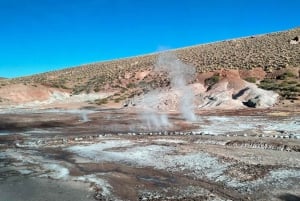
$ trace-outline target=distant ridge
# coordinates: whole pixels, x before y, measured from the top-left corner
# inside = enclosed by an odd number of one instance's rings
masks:
[[[169,52],[173,52],[182,51],[186,49],[195,48],[202,46],[210,45],[225,42],[240,40],[245,39],[254,38],[264,36],[268,36],[270,35],[283,33],[297,31],[297,29],[299,33],[300,27],[297,27],[287,30],[276,31],[267,33],[256,34],[252,35],[244,36],[236,38],[232,38],[204,43],[192,45],[184,47],[175,48],[151,53],[144,54],[133,56],[124,57],[111,59],[93,62],[81,64],[81,65],[70,66],[63,69],[56,70],[50,71],[45,73],[57,72],[80,67],[92,65],[99,65],[103,63],[105,63],[119,61],[131,59],[136,59],[141,57],[150,56],[156,56],[159,54]],[[41,74],[45,74],[43,73],[37,73],[39,74],[28,75],[28,76],[32,76]],[[23,76],[26,77],[28,77],[27,76]]]
[[[288,67],[300,67],[300,44],[292,44],[289,42],[296,37],[300,38],[300,27],[290,30],[260,35],[227,40],[211,43],[191,46],[167,51],[176,54],[179,59],[185,63],[196,67],[197,73],[213,71],[220,69],[243,69],[248,70],[259,67],[269,73],[275,70]],[[124,78],[125,74],[147,70],[150,71],[154,68],[158,56],[161,52],[126,58],[121,59],[94,63],[64,69],[30,76],[11,79],[10,82],[17,83],[37,83],[57,87],[64,86],[69,89],[74,90],[74,88],[89,88],[88,91],[96,89],[106,84],[112,83],[119,79]]]
[[[69,100],[87,102],[88,104],[107,105],[114,104],[118,107],[131,104],[135,106],[140,97],[148,96],[155,91],[159,91],[168,98],[162,103],[161,108],[168,110],[177,110],[170,107],[179,100],[172,91],[170,73],[154,70],[160,61],[159,55],[168,52],[176,56],[164,57],[173,61],[160,62],[161,67],[166,64],[171,71],[173,65],[181,64],[187,72],[189,67],[193,66],[192,74],[188,75],[188,85],[192,87],[199,96],[195,98],[198,102],[198,108],[221,106],[227,109],[230,104],[234,108],[242,106],[255,107],[268,107],[276,104],[278,95],[282,101],[289,101],[293,104],[300,104],[300,87],[299,83],[300,73],[300,27],[290,30],[262,35],[252,36],[193,46],[139,56],[89,64],[30,76],[11,79],[0,79],[0,104],[21,103],[39,101],[45,101],[50,104],[52,100],[63,101],[67,105]],[[176,61],[177,57],[181,62]]]

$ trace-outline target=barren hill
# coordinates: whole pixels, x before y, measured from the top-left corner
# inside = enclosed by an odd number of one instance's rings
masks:
[[[215,83],[210,82],[210,78],[214,79],[218,82],[223,80],[223,78],[230,79],[229,85],[238,85],[240,81],[234,81],[235,78],[243,79],[258,84],[261,88],[276,91],[283,97],[289,99],[297,100],[300,92],[299,78],[300,60],[300,45],[299,41],[300,33],[300,28],[296,28],[291,30],[263,35],[254,36],[183,48],[169,51],[167,52],[177,56],[177,58],[186,65],[195,67],[196,71],[195,77],[188,82],[193,83],[200,83],[206,86],[210,90]],[[3,95],[9,86],[21,86],[33,88],[41,88],[45,87],[52,90],[47,94],[53,94],[53,90],[73,95],[106,92],[115,94],[110,100],[117,102],[130,98],[136,95],[144,94],[156,88],[169,88],[170,80],[166,74],[154,70],[158,60],[160,53],[147,55],[105,62],[95,63],[31,76],[5,80],[0,80],[0,97],[4,100],[10,99]],[[100,100],[99,104],[106,103],[107,100]]]

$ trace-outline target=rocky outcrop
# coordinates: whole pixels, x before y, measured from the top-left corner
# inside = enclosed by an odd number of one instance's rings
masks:
[[[273,106],[276,103],[279,96],[274,92],[261,89],[256,86],[256,84],[247,82],[240,78],[238,72],[233,70],[221,73],[222,77],[223,77],[221,81],[213,86],[206,92],[201,94],[198,98],[198,108],[203,109],[213,108],[228,109],[238,109],[246,107],[259,108],[265,108]]]
[[[269,91],[258,88],[255,84],[251,83],[245,82],[246,88],[245,88],[240,91],[243,91],[243,94],[237,98],[239,100],[245,105],[248,107],[261,108],[265,108],[273,106],[278,100],[279,96],[278,94],[272,91]]]
[[[11,85],[0,88],[0,101],[1,99],[0,105],[4,107],[8,106],[29,107],[38,107],[43,105],[56,104],[65,103],[63,104],[91,101],[98,99],[104,98],[108,96],[113,94],[113,92],[97,93],[71,95],[68,91],[54,88],[47,87],[42,85],[34,85],[36,86],[29,85],[17,84],[15,85]]]

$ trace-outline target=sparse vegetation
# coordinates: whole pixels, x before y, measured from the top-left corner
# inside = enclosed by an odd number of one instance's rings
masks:
[[[290,99],[293,100],[298,99],[298,96],[300,96],[300,86],[296,80],[289,80],[294,78],[296,79],[294,74],[287,72],[284,73],[280,75],[282,75],[279,80],[278,77],[275,79],[266,79],[261,81],[259,85],[259,87],[267,90],[271,90],[275,91],[280,94],[282,98],[286,99]]]
[[[129,97],[123,96],[116,98],[114,100],[115,103],[118,103],[122,101],[127,99]]]
[[[276,79],[280,80],[284,80],[288,78],[291,78],[296,77],[293,72],[289,71],[287,71],[282,74],[276,77]]]
[[[122,88],[120,92],[120,93],[124,93],[128,90],[126,88]]]
[[[245,81],[252,83],[256,83],[256,81],[257,81],[255,77],[247,77],[246,76]]]
[[[95,86],[97,87],[94,87],[94,92],[99,92],[100,91],[100,87],[99,86]]]
[[[108,102],[108,98],[102,98],[104,99],[99,99],[95,100],[95,102],[97,105],[101,105],[109,103]]]
[[[268,90],[273,90],[277,88],[276,81],[271,79],[265,79],[261,81],[259,85],[260,88]]]
[[[84,91],[85,91],[85,86],[78,86],[76,85],[73,89],[72,93],[73,95],[77,95]]]
[[[205,85],[208,86],[208,89],[212,87],[214,85],[219,82],[220,78],[221,77],[217,74],[213,75],[212,77],[205,79]]]
[[[125,86],[128,88],[135,88],[137,86],[135,84],[131,82],[132,83],[129,83]]]
[[[197,72],[213,72],[220,69],[239,69],[248,70],[257,67],[264,69],[268,76],[279,70],[296,67],[300,67],[300,62],[299,57],[300,53],[300,49],[298,45],[292,45],[287,41],[291,41],[291,35],[300,35],[300,28],[289,30],[290,31],[269,34],[261,36],[239,39],[178,49],[173,52],[184,63],[195,66]],[[166,75],[156,75],[152,72],[140,81],[134,76],[136,72],[148,71],[152,71],[157,61],[158,54],[143,56],[105,62],[95,63],[82,66],[25,77],[6,80],[0,85],[23,83],[29,85],[37,85],[39,84],[52,87],[69,90],[74,94],[97,92],[108,88],[121,89],[119,93],[124,94],[126,91],[138,88],[145,93],[150,90],[161,87],[168,87],[169,83]],[[296,75],[294,70],[287,70],[284,72],[276,75],[271,79],[277,79],[280,83],[288,78],[295,82]],[[210,87],[220,80],[219,76],[216,75],[206,80],[205,84]],[[279,88],[263,80],[259,85],[266,89]],[[297,93],[299,87],[296,83],[290,83],[291,87],[285,89],[294,93]],[[246,81],[256,83],[256,77],[247,77]]]
[[[118,98],[114,99],[115,104],[116,103],[118,103],[122,100],[119,98]]]

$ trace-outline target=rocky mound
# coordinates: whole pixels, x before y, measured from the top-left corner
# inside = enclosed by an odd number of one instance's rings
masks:
[[[267,108],[273,106],[278,101],[279,95],[273,91],[269,91],[258,88],[256,84],[250,83],[244,80],[240,76],[239,71],[235,70],[228,70],[215,72],[221,74],[218,82],[212,85],[207,85],[204,80],[208,80],[212,73],[201,74],[202,81],[198,83],[188,85],[187,88],[182,89],[178,88],[173,88],[153,91],[141,96],[134,97],[130,102],[134,103],[134,106],[140,108],[150,108],[157,112],[162,111],[166,112],[179,111],[182,103],[182,96],[186,96],[183,90],[190,89],[194,95],[189,98],[189,105],[185,105],[185,107],[192,107],[192,109],[238,109],[250,107],[257,108]],[[202,77],[208,77],[203,80]]]
[[[83,94],[76,95],[72,96],[67,90],[60,89],[47,87],[42,85],[31,85],[15,84],[13,85],[8,85],[0,88],[0,106],[5,107],[9,106],[26,107],[35,107],[48,106],[52,104],[54,108],[58,104],[63,104],[61,103],[67,104],[85,102],[89,101],[93,101],[97,99],[101,99],[111,95],[112,92],[101,93]]]

